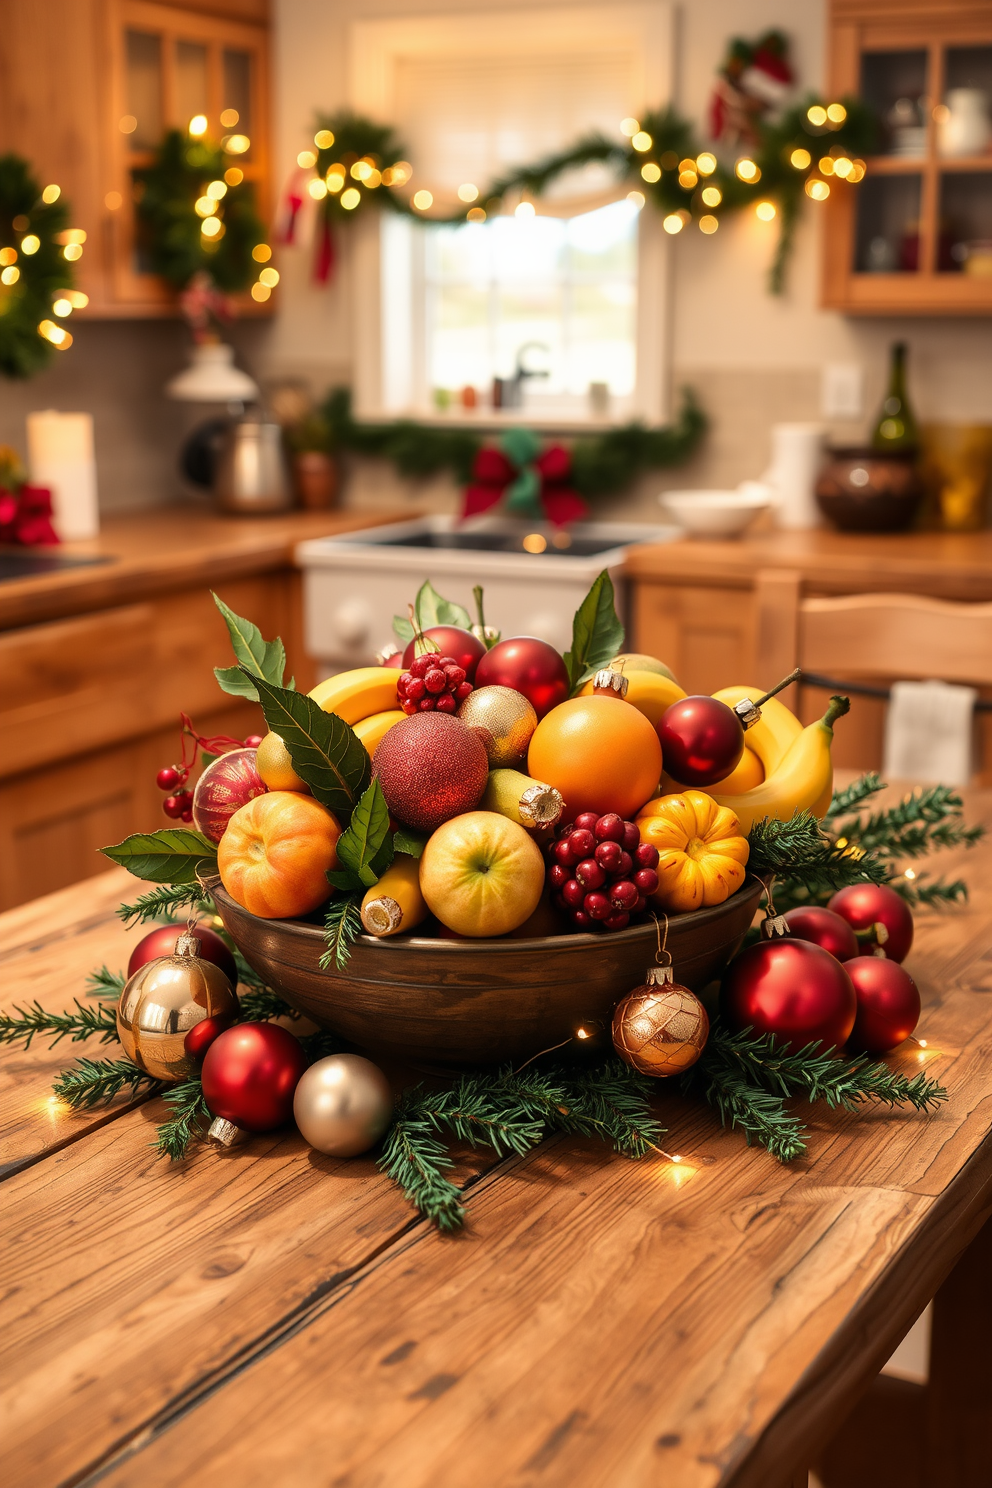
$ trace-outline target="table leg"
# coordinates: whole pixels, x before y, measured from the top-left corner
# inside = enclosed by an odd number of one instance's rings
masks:
[[[926,1414],[928,1488],[963,1488],[992,1483],[992,1223],[990,1219],[972,1242],[934,1297],[934,1304]]]

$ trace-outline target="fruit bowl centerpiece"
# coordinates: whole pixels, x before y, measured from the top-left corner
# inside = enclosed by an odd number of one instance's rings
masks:
[[[217,875],[201,875],[203,886],[212,896],[225,928],[263,981],[317,1023],[374,1054],[441,1068],[519,1061],[577,1038],[580,1027],[589,1035],[607,1030],[616,1002],[641,981],[656,949],[656,926],[650,921],[611,935],[583,933],[527,939],[448,940],[410,935],[380,939],[363,933],[353,943],[346,966],[334,972],[320,969],[326,947],[322,926],[302,921],[254,917],[226,892]],[[758,906],[762,885],[752,877],[725,903],[671,918],[666,936],[676,981],[696,991],[718,976],[739,947]]]

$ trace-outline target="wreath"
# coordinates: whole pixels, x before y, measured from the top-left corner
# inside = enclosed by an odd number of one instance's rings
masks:
[[[72,335],[57,321],[88,302],[85,295],[75,290],[72,264],[81,254],[85,234],[69,227],[71,213],[56,184],[41,189],[27,161],[13,153],[0,156],[0,372],[11,378],[28,378],[43,369],[56,349],[65,350],[72,344]]]

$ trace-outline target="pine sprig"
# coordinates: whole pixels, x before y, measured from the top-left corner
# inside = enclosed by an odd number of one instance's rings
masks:
[[[211,1117],[203,1095],[200,1077],[196,1074],[166,1090],[163,1097],[170,1110],[170,1114],[166,1121],[158,1125],[155,1146],[159,1155],[166,1156],[175,1162],[183,1159],[191,1142],[200,1138]]]
[[[934,849],[973,845],[984,836],[984,827],[966,827],[961,814],[963,806],[961,798],[953,789],[939,785],[913,791],[899,803],[864,818],[854,816],[837,827],[839,836],[867,851],[879,852],[890,858],[919,858]]]
[[[350,959],[350,947],[362,930],[359,898],[355,895],[340,895],[332,899],[327,911],[325,921],[325,938],[327,949],[322,955],[319,964],[323,971],[331,968],[342,969]]]
[[[88,974],[85,986],[85,995],[94,997],[118,999],[123,991],[127,978],[123,972],[111,972],[105,964],[97,970]]]
[[[781,886],[799,885],[811,895],[830,893],[848,885],[868,881],[885,883],[889,872],[873,855],[841,846],[825,833],[811,812],[803,811],[784,821],[768,818],[755,822],[748,835],[749,851],[748,867],[750,872],[764,879],[773,875]]]
[[[453,1232],[461,1227],[466,1217],[460,1190],[446,1175],[454,1165],[446,1147],[438,1138],[430,1121],[418,1107],[418,1097],[421,1091],[408,1092],[400,1098],[378,1162],[379,1168],[399,1186],[410,1203],[443,1232]]]
[[[207,910],[212,912],[214,907],[212,897],[196,884],[186,884],[178,886],[163,884],[139,896],[133,903],[120,905],[116,912],[126,928],[139,924],[159,921],[168,922],[193,910]]]
[[[921,905],[937,908],[943,908],[950,904],[962,903],[968,900],[968,887],[964,880],[956,879],[948,882],[942,877],[931,882],[923,882],[930,876],[922,871],[911,883],[903,874],[891,880],[890,886],[912,905]]]
[[[83,1057],[73,1066],[61,1073],[53,1084],[53,1094],[75,1109],[84,1110],[109,1102],[122,1093],[126,1093],[132,1099],[140,1093],[155,1092],[164,1088],[161,1082],[142,1071],[127,1058],[115,1060],[93,1060]]]
[[[704,1098],[715,1108],[723,1126],[741,1131],[748,1146],[759,1144],[782,1163],[793,1162],[806,1153],[805,1127],[799,1119],[787,1110],[783,1099],[766,1091],[750,1086],[740,1074],[731,1068],[713,1066],[708,1068],[700,1085]]]
[[[868,771],[845,788],[834,792],[829,806],[824,818],[825,822],[829,824],[838,816],[857,809],[866,801],[886,788],[877,772]]]
[[[105,1003],[89,1007],[73,998],[75,1010],[62,1013],[47,1012],[37,1000],[23,1008],[15,1006],[11,1013],[0,1013],[0,1044],[23,1042],[24,1048],[29,1048],[34,1037],[39,1035],[50,1038],[53,1047],[64,1038],[79,1042],[95,1037],[104,1044],[117,1039],[115,1008]]]
[[[657,1146],[664,1129],[650,1112],[649,1098],[657,1091],[653,1082],[638,1074],[619,1059],[611,1059],[593,1068],[577,1068],[564,1071],[566,1107],[554,1124],[562,1131],[595,1135],[610,1142],[616,1151],[637,1160]]]
[[[264,1022],[284,1016],[294,1011],[288,1003],[269,988],[259,984],[240,994],[240,1012],[239,1021],[248,1022]]]

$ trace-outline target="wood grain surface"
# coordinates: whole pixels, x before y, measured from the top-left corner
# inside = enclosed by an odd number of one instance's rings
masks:
[[[965,870],[973,895],[968,909],[922,916],[908,965],[922,988],[926,1052],[909,1047],[899,1061],[945,1078],[951,1098],[934,1116],[812,1114],[809,1158],[787,1169],[720,1128],[711,1111],[663,1087],[658,1107],[680,1161],[625,1162],[594,1143],[554,1138],[527,1158],[492,1166],[473,1185],[467,1232],[445,1239],[416,1219],[367,1158],[344,1164],[313,1156],[295,1135],[277,1134],[226,1156],[202,1150],[180,1168],[150,1154],[155,1102],[124,1111],[56,1146],[36,1103],[56,1061],[42,1049],[5,1095],[22,1167],[3,1182],[4,1225],[0,1237],[0,1418],[6,1481],[15,1485],[308,1484],[353,1488],[539,1485],[786,1488],[827,1439],[992,1212],[990,1115],[992,844],[969,855],[946,854],[948,872]],[[122,962],[125,936],[108,918],[123,875],[114,874],[2,917],[6,1003],[35,994],[63,1005],[76,989],[86,957]],[[956,1431],[954,1398],[934,1395],[941,1431]],[[974,793],[968,817],[992,821],[992,794]],[[980,1419],[979,1384],[965,1406]]]

